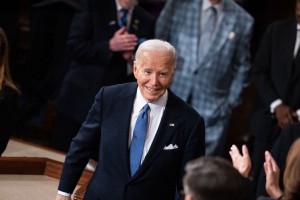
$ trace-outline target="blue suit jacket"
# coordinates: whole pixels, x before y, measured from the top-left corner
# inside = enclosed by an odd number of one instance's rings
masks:
[[[192,105],[204,118],[206,122],[211,119],[223,119],[227,120],[228,115],[233,107],[239,104],[242,91],[247,84],[250,67],[250,59],[249,50],[253,21],[252,17],[248,14],[232,0],[222,0],[224,7],[221,22],[206,56],[201,60],[199,60],[199,47],[201,24],[202,0],[168,0],[158,19],[156,26],[156,37],[169,41],[177,49],[177,67],[174,79],[171,88],[174,93],[186,101],[190,93],[192,93]]]
[[[102,88],[97,95],[94,103],[83,125],[78,134],[73,140],[68,154],[66,158],[59,187],[59,191],[72,192],[90,156],[95,152],[99,152],[99,163],[88,186],[85,198],[90,200],[95,199],[108,200],[120,200],[124,199],[135,200],[174,200],[175,196],[176,186],[179,190],[183,187],[181,183],[185,164],[190,160],[197,158],[205,153],[204,137],[205,137],[203,120],[196,111],[175,95],[169,89],[169,94],[165,110],[155,138],[145,159],[135,175],[131,178],[130,173],[128,143],[130,122],[134,99],[136,95],[137,83],[130,83],[128,84],[117,85]],[[169,150],[164,150],[164,147],[171,144],[177,145],[179,149]]]

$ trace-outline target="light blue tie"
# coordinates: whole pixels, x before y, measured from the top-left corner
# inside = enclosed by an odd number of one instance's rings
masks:
[[[142,110],[137,119],[135,127],[133,132],[133,136],[130,147],[130,163],[131,177],[135,174],[138,169],[140,165],[146,137],[148,121],[148,116],[147,112],[149,108],[149,104],[146,104],[142,109]]]
[[[127,17],[128,9],[126,9],[122,8],[120,11],[120,15],[119,26],[120,28],[124,26],[126,27],[127,23]]]
[[[213,6],[212,6],[206,11],[208,12],[207,17],[207,19],[204,25],[204,27],[202,27],[200,45],[200,49],[199,47],[200,52],[199,55],[201,59],[206,55],[208,50],[210,46],[212,41],[212,37],[214,33],[216,27],[217,19],[217,11],[215,7]]]

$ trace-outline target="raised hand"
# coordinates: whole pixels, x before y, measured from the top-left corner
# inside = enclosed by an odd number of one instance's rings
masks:
[[[268,193],[270,197],[274,199],[278,199],[282,194],[282,192],[279,186],[280,170],[276,162],[272,156],[267,150],[265,153],[264,172],[265,170],[266,180],[266,185],[265,185],[267,193]]]
[[[245,177],[248,177],[252,166],[251,161],[247,147],[244,144],[242,147],[242,155],[236,145],[232,145],[230,149],[229,153],[231,157],[233,166]]]

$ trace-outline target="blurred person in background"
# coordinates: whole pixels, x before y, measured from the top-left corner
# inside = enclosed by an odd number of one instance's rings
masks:
[[[0,157],[5,150],[11,136],[15,131],[16,122],[17,118],[18,104],[18,97],[20,93],[19,89],[13,81],[10,73],[9,66],[9,46],[7,38],[5,33],[0,26]]]

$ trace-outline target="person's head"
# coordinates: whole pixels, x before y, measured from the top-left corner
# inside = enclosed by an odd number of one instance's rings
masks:
[[[162,96],[168,88],[172,81],[176,66],[176,52],[174,47],[170,44],[168,42],[156,39],[151,39],[153,40],[148,40],[140,44],[136,52],[133,70],[136,79],[142,95],[147,101],[152,102],[156,100]]]
[[[296,0],[295,10],[295,14],[296,18],[298,24],[300,24],[300,0]]]
[[[283,199],[286,200],[291,200],[300,199],[300,139],[299,137],[291,146],[287,156],[286,165],[286,169],[285,167],[283,182],[284,180],[284,194]]]
[[[8,41],[5,33],[3,29],[0,26],[0,91],[4,85],[5,85],[9,86],[17,91],[19,91],[15,84],[13,82],[10,74],[8,60],[9,60],[9,56],[8,51],[9,53]]]
[[[183,184],[185,196],[185,200],[241,200],[246,199],[247,179],[242,176],[232,165],[230,162],[222,158],[214,157],[201,157],[192,161],[188,162],[185,168],[186,173],[183,179]]]
[[[136,0],[118,0],[118,1],[122,8],[126,9],[130,9],[134,4],[135,6]]]

